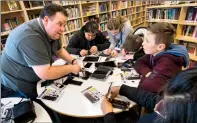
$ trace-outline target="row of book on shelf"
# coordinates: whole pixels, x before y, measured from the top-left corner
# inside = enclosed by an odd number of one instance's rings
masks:
[[[197,67],[197,62],[193,60],[190,60],[189,67],[190,68]]]
[[[72,20],[68,21],[66,27],[66,31],[70,31],[75,30],[81,28],[82,24],[81,19],[75,19],[77,20]]]
[[[184,36],[188,36],[193,38],[197,38],[197,26],[188,25],[184,25],[183,27],[182,34]]]
[[[151,9],[147,11],[147,18],[148,20],[155,19],[165,19],[178,20],[179,18],[180,12],[180,8],[175,8],[177,9],[172,8],[174,9]]]
[[[148,20],[155,19],[165,19],[178,20],[179,18],[181,8],[172,8],[168,9],[149,9],[147,12],[147,18]],[[186,14],[185,21],[192,22],[197,22],[197,7],[189,7]]]
[[[68,13],[68,19],[71,18],[81,17],[80,16],[79,8],[74,6],[75,7],[72,7],[66,8],[66,10]]]
[[[87,16],[96,14],[96,4],[91,4],[90,6],[82,8],[82,10],[83,16]]]
[[[3,25],[1,27],[1,32],[9,31],[15,28],[19,25],[24,22],[22,18],[23,17],[12,17],[14,18],[6,19],[5,18]]]
[[[192,55],[197,56],[197,41],[196,43],[192,43],[186,42],[181,40],[180,43],[180,45],[182,45],[187,49],[188,53]]]
[[[100,10],[99,8],[100,12],[107,12],[108,11],[108,7],[107,3],[101,3],[99,6]]]
[[[189,22],[197,22],[197,7],[189,7],[187,11],[186,19],[185,20]]]

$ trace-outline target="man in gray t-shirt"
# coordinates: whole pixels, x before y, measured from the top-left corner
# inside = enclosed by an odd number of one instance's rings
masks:
[[[1,58],[1,72],[2,70],[1,77],[2,81],[1,86],[1,91],[2,97],[6,97],[11,96],[17,93],[17,95],[27,97],[34,98],[37,96],[36,87],[37,82],[41,79],[49,80],[59,78],[69,73],[78,73],[81,69],[76,60],[72,58],[68,52],[65,49],[61,48],[60,36],[64,32],[67,19],[67,13],[64,8],[60,6],[55,4],[50,4],[52,5],[45,6],[41,12],[39,18],[32,20],[28,22],[24,23],[13,30],[8,37],[4,51]],[[52,57],[55,56],[61,58],[73,64],[68,65],[56,66],[52,66],[53,61]]]

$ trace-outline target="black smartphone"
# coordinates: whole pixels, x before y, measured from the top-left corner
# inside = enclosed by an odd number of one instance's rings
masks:
[[[91,56],[87,56],[82,60],[85,62],[89,62],[87,61],[93,62],[97,62],[99,59],[99,57]]]
[[[93,63],[88,63],[83,67],[87,68],[91,68],[90,67],[92,64]]]
[[[71,84],[80,86],[83,82],[74,80],[72,80],[68,83]]]
[[[123,67],[123,62],[118,62],[117,67],[119,68]]]
[[[87,80],[90,76],[92,73],[88,71],[84,71],[83,74],[84,74],[82,78],[82,79]]]
[[[46,95],[41,98],[44,99],[54,101],[59,97],[57,96],[52,96]]]
[[[97,69],[100,65],[105,66],[112,67],[116,67],[116,65],[114,61],[104,61],[106,62],[101,62],[95,63],[95,67],[97,67]]]
[[[129,108],[130,102],[120,100],[114,99],[111,101],[110,101],[113,107],[126,110],[127,109]]]
[[[71,84],[80,86],[83,82],[79,81],[73,80],[73,77],[72,79],[68,77],[63,83],[65,85]]]

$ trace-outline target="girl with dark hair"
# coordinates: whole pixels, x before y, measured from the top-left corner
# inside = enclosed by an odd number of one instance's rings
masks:
[[[69,43],[66,49],[70,54],[74,54],[82,56],[85,56],[91,54],[95,54],[99,52],[97,51],[101,51],[106,49],[110,46],[110,42],[106,39],[105,35],[101,33],[98,29],[98,26],[96,22],[94,21],[89,21],[82,27],[80,31],[73,35],[69,41]]]
[[[170,81],[164,93],[164,96],[162,96],[149,92],[143,90],[138,88],[128,87],[130,86],[123,85],[120,87],[112,87],[111,90],[111,98],[113,98],[119,94],[126,97],[135,102],[139,105],[143,106],[148,109],[153,111],[153,113],[146,115],[145,115],[139,119],[137,123],[197,123],[197,114],[196,116],[197,110],[197,68],[191,68],[189,69],[184,71],[180,73]],[[105,115],[104,118],[104,122],[107,123],[114,123],[116,122],[115,118],[115,114],[113,113],[113,109],[111,104],[105,97],[102,103],[102,110]]]

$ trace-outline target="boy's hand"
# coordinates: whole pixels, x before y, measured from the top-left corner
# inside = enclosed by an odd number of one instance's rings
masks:
[[[102,112],[106,115],[108,113],[113,112],[113,108],[111,104],[107,99],[105,95],[104,97],[101,105]]]
[[[104,52],[104,54],[109,55],[110,55],[112,50],[110,49],[106,49]]]
[[[98,48],[96,46],[92,46],[90,50],[91,54],[96,54],[98,52]]]
[[[111,94],[110,99],[114,99],[119,93],[120,90],[120,86],[113,86],[115,87],[111,87],[110,94]]]
[[[121,53],[124,57],[126,54],[124,47],[121,51]]]
[[[88,51],[83,49],[80,51],[80,55],[83,56],[84,56],[88,55]]]
[[[112,58],[113,57],[117,57],[118,56],[118,52],[115,50],[114,49],[111,53]]]

